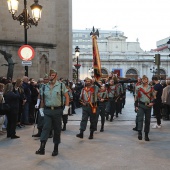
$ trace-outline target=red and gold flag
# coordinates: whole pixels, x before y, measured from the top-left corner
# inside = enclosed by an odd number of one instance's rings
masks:
[[[93,46],[92,44],[93,52],[93,64],[94,74],[94,78],[98,81],[101,77],[102,73],[101,75],[101,65],[99,52],[98,47],[97,40],[97,36],[94,34],[96,33],[92,34],[92,42]]]

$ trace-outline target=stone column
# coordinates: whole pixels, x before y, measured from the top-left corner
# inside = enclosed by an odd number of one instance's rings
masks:
[[[56,3],[56,69],[58,73],[58,77],[68,78],[68,79],[72,80],[72,0],[57,0]]]

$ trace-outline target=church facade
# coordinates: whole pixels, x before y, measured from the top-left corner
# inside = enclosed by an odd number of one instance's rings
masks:
[[[169,50],[167,48],[164,48],[164,51],[157,49],[155,49],[148,51],[144,51],[140,48],[140,44],[138,41],[134,42],[126,42],[127,38],[123,32],[115,30],[99,30],[99,36],[97,40],[98,42],[98,47],[100,55],[101,64],[102,72],[103,77],[106,77],[110,72],[114,72],[116,74],[120,77],[126,77],[135,78],[140,77],[143,75],[147,75],[150,80],[153,75],[157,75],[157,67],[154,62],[155,58],[155,54],[159,53],[161,56],[161,62],[159,70],[160,70],[160,78],[163,79],[170,74],[169,68],[170,64]],[[74,60],[74,48],[79,45],[80,50],[79,63],[81,66],[79,70],[80,79],[87,77],[93,76],[93,69],[92,62],[93,58],[92,53],[92,41],[90,35],[91,29],[87,29],[83,30],[73,30],[73,62]],[[166,46],[167,39],[163,42],[158,44],[158,48],[161,46]],[[73,72],[76,78],[76,70],[74,67]]]
[[[58,77],[65,77],[71,79],[72,77],[72,0],[54,0],[56,1],[48,0],[39,0],[39,4],[43,6],[42,11],[42,16],[39,22],[37,27],[33,26],[27,30],[28,41],[28,45],[30,45],[34,48],[35,52],[35,56],[32,61],[32,66],[28,67],[28,76],[37,79],[40,77],[44,77],[45,74],[49,72],[49,69],[55,69],[58,73]],[[11,13],[9,13],[7,3],[6,1],[2,1],[0,7],[0,50],[4,51],[12,55],[12,59],[14,64],[13,79],[20,78],[25,74],[25,69],[22,64],[22,60],[18,57],[18,50],[20,46],[24,45],[25,38],[24,33],[24,27],[17,21],[12,19]],[[7,62],[2,54],[0,54],[0,76],[6,76],[8,68]],[[19,5],[18,9],[17,16],[21,13],[24,7],[24,1],[19,1]],[[28,11],[31,17],[31,12],[30,7],[34,2],[34,0],[27,0],[27,5]]]

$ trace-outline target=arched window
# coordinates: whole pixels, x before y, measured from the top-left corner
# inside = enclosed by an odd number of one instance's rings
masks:
[[[164,69],[160,69],[160,75],[166,75],[166,73]]]
[[[103,79],[104,77],[108,77],[108,71],[106,69],[102,68],[101,71]]]
[[[136,70],[134,69],[129,69],[126,73],[126,77],[130,78],[134,78],[137,79],[138,75]]]
[[[128,74],[132,74],[136,75],[137,73],[137,71],[133,69],[129,69],[126,73],[126,74],[130,75]]]
[[[102,74],[106,74],[104,75],[108,74],[107,70],[102,68],[101,70]]]

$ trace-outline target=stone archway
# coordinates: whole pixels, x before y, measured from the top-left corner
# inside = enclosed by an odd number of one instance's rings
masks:
[[[101,68],[102,76],[102,78],[107,78],[108,76],[108,72],[105,68]]]
[[[131,68],[132,69],[127,70],[126,75],[125,77],[129,78],[133,78],[137,79],[138,77],[137,71],[136,70]]]
[[[166,71],[164,69],[160,69],[160,78],[161,80],[165,80],[166,78]]]
[[[43,78],[45,74],[48,74],[49,70],[49,61],[47,55],[43,54],[40,58],[40,77],[42,77]]]

